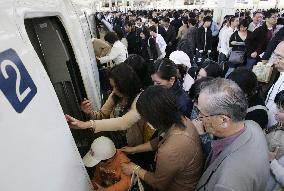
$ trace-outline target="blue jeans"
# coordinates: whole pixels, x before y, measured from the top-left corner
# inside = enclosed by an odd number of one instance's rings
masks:
[[[257,59],[253,58],[247,58],[246,67],[247,69],[252,70],[253,66],[257,64]]]

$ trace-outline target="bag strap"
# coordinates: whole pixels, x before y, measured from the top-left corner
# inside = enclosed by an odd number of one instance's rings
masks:
[[[253,106],[247,109],[247,113],[249,113],[255,110],[266,110],[264,111],[268,112],[268,110],[265,106],[261,105],[255,105],[257,106]]]

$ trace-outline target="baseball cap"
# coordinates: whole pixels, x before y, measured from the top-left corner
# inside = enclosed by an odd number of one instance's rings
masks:
[[[88,153],[83,157],[83,161],[86,167],[92,167],[96,165],[103,160],[106,160],[111,158],[115,155],[116,151],[115,145],[114,144],[112,140],[106,137],[102,136],[94,140]]]
[[[175,51],[171,53],[169,57],[169,59],[173,61],[176,65],[178,65],[182,64],[188,67],[189,69],[191,66],[191,64],[189,56],[184,52],[182,51]]]

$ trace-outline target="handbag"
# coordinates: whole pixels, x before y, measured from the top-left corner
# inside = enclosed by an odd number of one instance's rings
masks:
[[[144,187],[138,175],[137,175],[133,172],[132,174],[130,187],[129,187],[128,191],[144,191]]]
[[[276,147],[279,147],[278,154],[277,152],[276,159],[278,159],[284,155],[284,128],[281,126],[276,125],[276,126],[266,129],[266,138],[268,145],[269,151],[272,152],[274,151]]]
[[[273,69],[270,63],[264,64],[262,62],[258,62],[260,63],[256,63],[258,64],[254,66],[252,70],[257,77],[257,80],[260,82],[269,83]]]
[[[230,54],[228,61],[229,63],[236,64],[243,64],[244,62],[245,55],[245,51],[232,51]],[[235,33],[235,40],[237,43],[237,38],[236,34],[238,33]]]
[[[229,63],[236,64],[242,64],[244,63],[245,53],[244,51],[232,51],[229,57]]]

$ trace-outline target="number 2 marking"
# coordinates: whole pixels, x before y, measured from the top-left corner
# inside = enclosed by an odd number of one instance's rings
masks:
[[[19,70],[16,65],[12,62],[8,60],[5,60],[1,65],[1,72],[2,72],[5,79],[7,79],[9,78],[9,74],[8,76],[6,69],[7,66],[11,66],[14,70],[16,73],[16,94],[20,102],[22,102],[28,95],[31,91],[31,89],[29,87],[25,89],[23,93],[20,93],[20,87],[21,79],[21,75]]]

